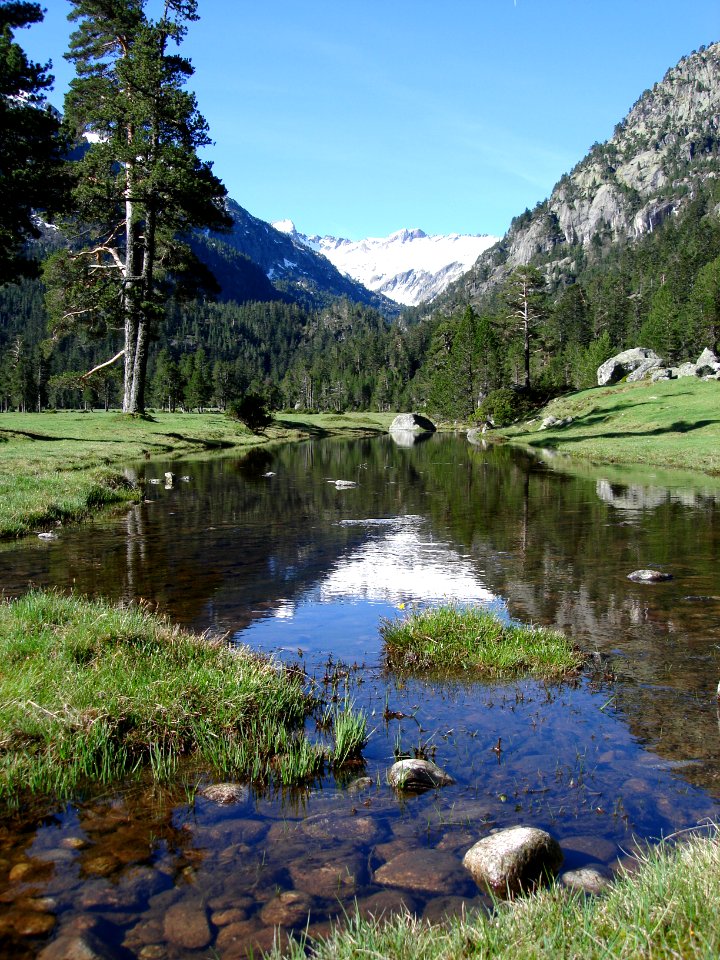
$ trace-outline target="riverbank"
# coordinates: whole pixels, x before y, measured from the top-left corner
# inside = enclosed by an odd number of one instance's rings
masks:
[[[245,450],[258,445],[339,434],[364,435],[386,431],[395,414],[278,414],[267,429],[257,434],[221,413],[192,414],[155,412],[141,419],[112,412],[9,413],[0,415],[0,540],[42,531],[50,531],[58,524],[80,520],[99,508],[116,503],[137,501],[141,494],[125,469],[148,459],[167,459]]]
[[[654,383],[645,381],[587,390],[555,399],[530,420],[496,431],[491,435],[538,449],[548,449],[588,460],[606,463],[650,465],[716,474],[720,473],[720,418],[718,414],[720,383],[684,378],[678,380]],[[551,416],[557,422],[543,429],[543,421]]]
[[[325,940],[313,944],[312,955],[316,960],[364,960],[368,957],[391,957],[395,960],[445,960],[456,957],[481,957],[485,960],[521,957],[525,960],[555,960],[562,957],[590,960],[635,960],[640,957],[706,959],[720,955],[720,917],[715,907],[715,891],[720,870],[720,843],[715,832],[709,837],[696,837],[675,847],[664,845],[646,856],[632,873],[623,873],[604,896],[590,898],[557,885],[510,904],[500,904],[492,917],[474,914],[431,925],[407,915],[379,921],[356,916]],[[307,944],[280,942],[270,956],[274,960],[303,960],[307,955]]]

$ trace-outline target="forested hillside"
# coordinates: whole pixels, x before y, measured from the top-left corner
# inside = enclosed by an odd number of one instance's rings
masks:
[[[192,279],[176,284],[165,300],[162,321],[154,327],[148,358],[148,403],[191,410],[224,405],[250,392],[273,406],[328,410],[413,407],[456,420],[490,413],[500,420],[544,394],[593,384],[596,366],[618,349],[636,345],[650,346],[672,362],[694,357],[706,345],[716,350],[720,333],[720,45],[715,44],[683,59],[651,90],[643,94],[607,143],[594,145],[587,156],[558,183],[548,199],[516,217],[505,237],[480,257],[475,266],[428,308],[413,308],[395,319],[385,305],[344,277],[313,251],[296,251],[291,240],[229,200],[230,232],[199,231],[190,237],[192,251],[216,277],[215,297],[193,291]],[[3,409],[117,404],[121,396],[120,371],[111,365],[82,380],[84,374],[120,348],[121,331],[107,324],[79,330],[72,337],[50,337],[42,280],[18,277],[0,288],[0,400]],[[38,260],[66,242],[57,230],[48,229],[33,249]]]

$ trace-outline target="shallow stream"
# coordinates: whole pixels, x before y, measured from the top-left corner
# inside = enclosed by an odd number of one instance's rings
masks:
[[[56,541],[29,540],[0,549],[0,581],[7,596],[50,584],[116,600],[144,598],[182,625],[223,634],[303,666],[319,689],[351,698],[370,715],[364,767],[340,783],[330,776],[301,792],[258,794],[248,789],[238,803],[221,806],[189,791],[185,781],[168,788],[136,782],[64,805],[28,811],[0,822],[0,955],[53,958],[52,945],[78,935],[126,958],[240,958],[294,929],[321,934],[353,907],[375,915],[405,907],[432,919],[486,902],[460,864],[465,850],[491,829],[520,823],[546,828],[563,844],[566,871],[588,864],[610,874],[641,845],[718,817],[720,746],[715,691],[720,673],[719,482],[683,484],[647,473],[573,466],[502,447],[472,447],[463,437],[435,436],[423,443],[401,448],[388,437],[364,440],[323,440],[252,452],[243,458],[143,466],[146,500],[124,515],[62,530]],[[506,617],[561,628],[594,656],[587,674],[574,684],[430,682],[393,677],[384,670],[379,624],[417,606],[449,600],[485,604]],[[384,780],[397,753],[428,755],[458,781],[443,789],[401,799]],[[626,574],[648,566],[673,575],[661,584],[633,584]],[[167,469],[178,477],[168,490],[161,481]],[[335,479],[355,481],[356,488],[337,489]]]

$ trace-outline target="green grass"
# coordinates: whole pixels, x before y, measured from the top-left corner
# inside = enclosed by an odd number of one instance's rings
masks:
[[[301,723],[314,705],[306,695],[301,679],[244,648],[235,648],[181,631],[138,607],[121,608],[53,593],[34,592],[21,599],[0,605],[0,801],[16,804],[26,792],[64,797],[87,781],[108,781],[148,768],[159,781],[173,778],[179,761],[191,757],[223,774],[291,784],[318,773],[325,759],[304,739]]]
[[[64,522],[80,520],[104,505],[136,499],[141,495],[119,469],[152,458],[166,459],[227,451],[240,451],[259,444],[340,433],[363,433],[383,431],[392,419],[392,414],[309,415],[281,414],[261,435],[252,434],[246,427],[220,413],[188,414],[153,413],[145,418],[127,416],[116,412],[62,412],[34,414],[9,413],[0,415],[0,538],[17,537]]]
[[[367,715],[363,709],[357,710],[350,699],[346,698],[342,708],[336,707],[333,714],[333,725],[334,747],[332,758],[333,767],[337,769],[346,765],[360,760],[362,751],[367,741]]]
[[[642,382],[587,390],[552,401],[534,420],[497,432],[512,441],[535,447],[551,449],[602,462],[648,464],[709,473],[720,473],[720,383],[699,381],[695,378],[683,378],[678,380],[658,383]],[[574,417],[572,424],[561,428],[539,429],[543,418],[550,415],[560,419]]]
[[[716,893],[720,877],[720,843],[716,834],[708,838],[695,838],[674,848],[666,844],[645,858],[636,874],[622,874],[605,896],[588,899],[555,886],[514,902],[498,904],[492,917],[474,914],[434,926],[406,915],[383,921],[364,920],[356,916],[337,928],[328,939],[313,943],[310,954],[315,960],[367,960],[371,958],[392,958],[396,960],[455,960],[460,957],[481,960],[571,960],[679,960],[712,960],[720,955],[720,914],[716,907]],[[269,956],[299,960],[307,955],[307,942],[281,943]]]
[[[393,670],[411,672],[433,670],[445,672],[469,672],[476,676],[500,678],[529,674],[546,679],[558,679],[578,670],[584,658],[564,634],[553,630],[507,624],[494,614],[478,607],[458,607],[453,605],[426,609],[399,620],[385,622],[381,627],[387,665]]]

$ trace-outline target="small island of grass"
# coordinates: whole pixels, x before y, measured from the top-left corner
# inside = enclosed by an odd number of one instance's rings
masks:
[[[431,670],[446,672],[468,672],[490,679],[530,675],[543,679],[557,680],[577,671],[582,665],[583,655],[562,632],[544,628],[520,626],[504,622],[496,615],[482,608],[450,606],[424,609],[401,619],[384,623],[381,630],[385,645],[386,663],[392,670],[413,672]]]

